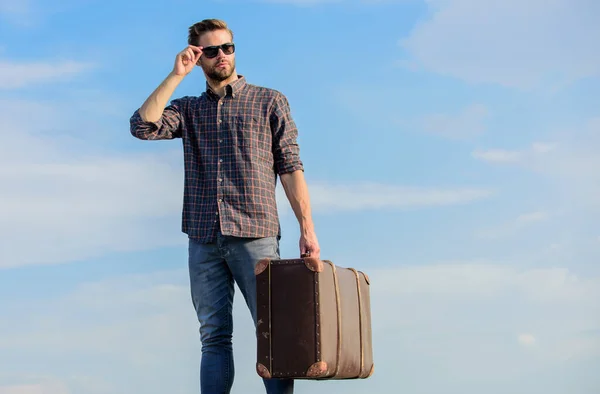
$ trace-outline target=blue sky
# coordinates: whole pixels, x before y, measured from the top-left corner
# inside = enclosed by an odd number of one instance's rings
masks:
[[[600,392],[600,387],[600,268],[600,202],[600,156],[600,53],[596,50],[600,29],[595,20],[600,3],[583,0],[480,1],[476,0],[315,0],[168,2],[66,1],[62,3],[0,0],[0,293],[0,394],[198,393],[198,330],[187,288],[186,237],[180,232],[182,165],[180,141],[142,142],[129,135],[129,117],[171,70],[176,53],[186,46],[187,26],[206,17],[224,18],[235,32],[238,71],[252,82],[286,93],[300,131],[300,141],[323,258],[367,272],[371,278],[376,374],[368,380],[345,382],[299,382],[297,393],[320,392],[485,393],[587,394]],[[233,393],[261,392],[261,383],[254,371],[253,332],[240,296],[236,298],[235,343],[237,375]],[[280,188],[279,198],[283,232],[282,255],[297,256],[298,225]],[[202,73],[196,70],[181,84],[174,96],[199,94],[205,87]]]

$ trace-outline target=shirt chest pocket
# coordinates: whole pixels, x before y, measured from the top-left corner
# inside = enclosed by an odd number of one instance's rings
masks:
[[[245,116],[239,115],[232,118],[232,136],[235,145],[245,150],[249,149],[254,153],[264,153],[271,152],[272,140],[272,135],[268,119],[257,116]]]

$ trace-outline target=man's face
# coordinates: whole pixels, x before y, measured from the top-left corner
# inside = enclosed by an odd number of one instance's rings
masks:
[[[198,63],[202,68],[208,78],[218,81],[222,81],[227,79],[235,72],[235,53],[227,55],[221,50],[219,50],[217,56],[213,58],[208,58],[204,53],[199,60]],[[214,46],[233,42],[230,35],[226,30],[216,30],[214,31],[206,32],[200,37],[199,46],[204,47]]]

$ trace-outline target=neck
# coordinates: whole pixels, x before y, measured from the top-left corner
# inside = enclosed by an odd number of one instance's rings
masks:
[[[225,92],[225,87],[232,82],[238,79],[238,75],[234,72],[228,79],[221,81],[210,79],[207,80],[209,85],[214,92],[221,97],[225,96],[226,90]]]

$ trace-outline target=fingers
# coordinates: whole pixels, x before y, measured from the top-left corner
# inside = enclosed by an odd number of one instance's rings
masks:
[[[184,65],[188,62],[189,58],[188,50],[186,49],[182,51],[177,55],[177,58],[181,60],[181,61]]]
[[[313,257],[318,258],[320,257],[320,247],[317,241],[315,239],[314,242],[310,243],[307,248],[307,252]]]
[[[193,53],[192,60],[193,58],[194,63],[197,63],[200,58],[202,55],[202,47],[194,46],[189,46],[189,47]]]
[[[202,47],[197,46],[193,46],[191,45],[187,47],[190,48],[193,52],[201,54],[202,52]]]
[[[188,47],[181,51],[178,55],[182,61],[184,65],[188,65],[190,63],[196,64],[201,56],[202,54],[202,47],[190,45]]]
[[[300,255],[304,257],[304,256],[309,257],[320,258],[320,247],[316,238],[308,239],[301,237],[300,242]]]

